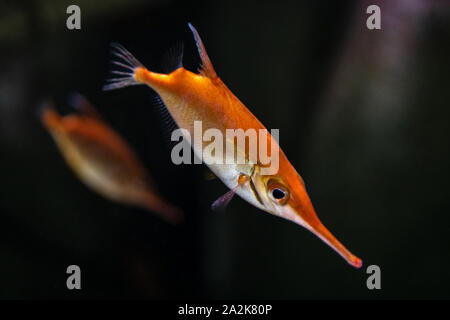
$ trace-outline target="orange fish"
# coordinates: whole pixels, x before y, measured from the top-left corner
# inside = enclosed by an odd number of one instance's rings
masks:
[[[260,130],[265,128],[261,123],[227,87],[217,75],[207,54],[202,41],[195,28],[189,23],[190,28],[193,33],[202,63],[199,74],[194,73],[183,68],[181,54],[174,71],[168,74],[155,73],[146,68],[124,48],[118,44],[112,45],[116,50],[115,55],[121,60],[112,62],[125,70],[112,71],[121,77],[111,79],[109,84],[105,85],[104,90],[110,90],[137,84],[146,84],[158,94],[175,122],[179,127],[187,130],[191,136],[195,135],[194,128],[194,121],[201,121],[204,129],[215,128],[224,133],[228,129],[251,129]],[[216,201],[213,205],[227,204],[235,193],[253,205],[267,212],[294,222],[311,231],[343,257],[348,263],[357,268],[361,267],[362,261],[343,246],[328,230],[321,222],[317,216],[305,188],[303,181],[280,148],[278,172],[270,175],[262,174],[263,164],[259,161],[242,164],[207,164],[216,176],[231,190]],[[202,155],[203,144],[198,145],[192,143],[193,152],[197,155]],[[278,145],[274,138],[269,134],[266,139],[269,144],[273,143]],[[248,157],[248,148],[236,151],[243,153]]]
[[[67,163],[83,183],[106,198],[120,203],[142,207],[156,213],[166,220],[173,223],[179,222],[182,217],[181,210],[165,201],[157,192],[144,167],[137,156],[128,144],[111,128],[104,122],[93,106],[80,95],[75,95],[73,101],[76,108],[80,110],[81,114],[73,114],[61,117],[54,108],[47,102],[43,108],[41,116],[43,123],[54,139]]]

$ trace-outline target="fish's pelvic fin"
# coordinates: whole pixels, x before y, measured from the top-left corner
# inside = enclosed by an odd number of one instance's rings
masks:
[[[187,23],[192,32],[194,37],[199,54],[202,62],[201,69],[199,70],[202,75],[210,78],[213,79],[217,78],[217,75],[213,67],[204,45],[201,39],[199,34],[195,28],[191,23]]]
[[[236,186],[220,197],[211,205],[211,209],[217,211],[224,211],[236,193],[239,187],[249,181],[249,176],[242,174],[238,177],[238,182]]]
[[[140,68],[146,69],[132,54],[121,45],[117,43],[112,43],[111,46],[112,50],[111,51],[116,58],[117,59],[110,62],[119,68],[119,70],[111,70],[111,74],[115,75],[106,81],[110,83],[103,86],[103,91],[113,90],[129,86],[144,84],[136,80],[135,75],[135,71]]]
[[[211,209],[215,211],[224,211],[234,196],[236,192],[239,185],[234,188],[230,190],[220,197],[215,201],[213,203],[211,206]]]
[[[178,42],[168,50],[164,56],[162,63],[163,71],[163,72],[168,74],[178,69],[183,67],[183,64],[184,46],[182,41]]]
[[[82,95],[76,92],[73,92],[69,94],[68,99],[68,104],[72,107],[80,112],[85,116],[93,118],[101,119],[102,118],[100,114],[94,106]]]

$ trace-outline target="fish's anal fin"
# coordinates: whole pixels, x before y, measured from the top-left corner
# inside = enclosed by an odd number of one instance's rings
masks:
[[[183,62],[184,46],[182,41],[178,42],[168,50],[165,54],[163,58],[162,64],[163,72],[168,74],[178,69],[183,67]]]
[[[162,128],[164,137],[169,145],[169,147],[173,147],[175,143],[171,140],[172,132],[180,127],[178,126],[169,112],[166,106],[158,94],[154,93],[156,94],[151,98],[151,102],[155,109],[160,120],[159,122]]]
[[[213,79],[217,78],[217,75],[213,67],[199,34],[195,28],[191,23],[187,23],[192,32],[194,37],[199,54],[201,58],[202,63],[201,67],[200,74],[209,78]]]
[[[238,184],[232,189],[231,189],[226,193],[220,197],[211,205],[211,209],[215,211],[224,211],[236,193],[239,187],[249,181],[249,177],[245,175],[241,174],[238,179]]]
[[[74,92],[69,95],[68,100],[68,104],[80,112],[85,116],[100,119],[102,118],[100,114],[94,106],[82,95],[76,92]]]

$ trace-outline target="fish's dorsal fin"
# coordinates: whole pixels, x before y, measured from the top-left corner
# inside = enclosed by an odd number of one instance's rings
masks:
[[[100,119],[102,118],[100,114],[94,106],[82,95],[76,92],[74,92],[69,95],[68,100],[68,104],[72,107],[80,112],[85,116],[92,118]]]
[[[194,26],[190,23],[188,23],[188,25],[192,32],[194,37],[199,54],[201,58],[202,63],[200,73],[205,76],[210,78],[213,79],[217,78],[217,75],[213,67],[209,57],[207,53],[203,43],[197,31]]]
[[[178,42],[174,45],[165,53],[162,64],[163,70],[163,72],[168,74],[184,66],[182,62],[183,58],[184,48],[183,42],[179,41],[181,42]]]

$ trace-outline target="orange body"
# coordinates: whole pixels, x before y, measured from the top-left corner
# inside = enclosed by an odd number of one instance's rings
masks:
[[[149,71],[124,49],[120,48],[119,56],[130,64],[129,68],[132,72],[129,79],[119,79],[114,84],[106,86],[106,89],[114,89],[133,84],[141,83],[146,84],[158,93],[178,126],[188,130],[192,137],[194,128],[194,121],[202,121],[203,129],[216,128],[225,134],[225,129],[266,129],[261,123],[227,87],[216,74],[197,31],[190,25],[193,32],[202,61],[202,68],[199,74],[192,73],[181,66],[169,74],[160,74]],[[281,149],[279,149],[279,169],[277,173],[272,175],[260,175],[262,165],[258,162],[245,165],[208,165],[213,172],[230,188],[243,198],[255,206],[265,211],[292,221],[308,229],[330,246],[353,266],[359,268],[362,264],[361,260],[346,249],[325,227],[318,218],[306,190],[302,179],[287,158]],[[267,144],[274,142],[272,137],[267,135]],[[196,154],[202,152],[192,146]],[[243,175],[249,179],[241,179]]]

